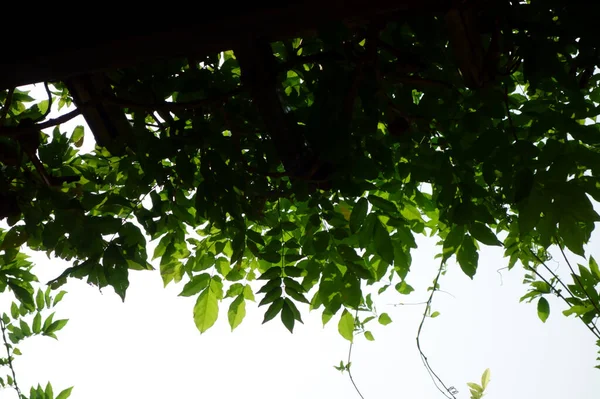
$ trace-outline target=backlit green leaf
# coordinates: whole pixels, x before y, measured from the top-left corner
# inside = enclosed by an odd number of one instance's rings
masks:
[[[50,335],[62,329],[68,323],[68,319],[60,319],[62,320],[57,320],[52,322],[48,327],[44,327],[43,330],[43,334],[46,335]]]
[[[228,320],[232,331],[242,322],[246,314],[244,295],[239,295],[230,305],[228,312]]]
[[[488,384],[489,384],[491,376],[489,367],[488,369],[485,370],[481,378],[481,385],[484,391],[486,389]]]
[[[73,387],[70,387],[60,392],[56,398],[57,399],[65,399],[69,398]]]
[[[214,291],[209,286],[201,292],[197,299],[193,312],[194,321],[200,333],[203,333],[213,326],[218,317],[218,300]]]
[[[32,330],[34,334],[38,334],[41,332],[42,320],[41,314],[38,311],[34,317],[32,325]]]
[[[546,321],[550,313],[550,309],[548,301],[543,297],[540,297],[538,301],[537,308],[538,317],[544,322]]]
[[[84,139],[84,127],[81,125],[79,125],[75,127],[71,136],[71,141],[75,146],[79,148],[83,145]]]
[[[392,319],[390,317],[387,313],[383,313],[379,316],[378,320],[380,324],[385,325],[392,323]]]
[[[36,299],[35,297],[36,305],[36,310],[40,311],[44,308],[45,304],[44,293],[42,290],[38,290],[36,294]]]
[[[206,273],[203,273],[192,277],[188,283],[187,282],[179,296],[186,296],[186,297],[195,295],[206,288],[210,281],[210,275]]]
[[[355,323],[354,318],[347,309],[344,309],[338,324],[338,330],[340,334],[346,339],[352,342],[354,335],[354,329]]]
[[[400,294],[407,295],[414,291],[414,288],[412,287],[404,281],[401,282],[396,284],[395,288]]]

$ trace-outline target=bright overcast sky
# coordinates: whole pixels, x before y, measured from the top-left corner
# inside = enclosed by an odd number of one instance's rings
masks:
[[[320,311],[308,312],[307,306],[302,307],[304,324],[297,324],[292,336],[277,318],[261,326],[264,309],[248,302],[245,321],[232,334],[226,319],[227,303],[222,304],[217,324],[201,336],[193,323],[192,310],[196,298],[177,297],[184,283],[164,288],[158,271],[130,272],[130,284],[125,304],[109,287],[101,292],[79,280],[71,280],[63,287],[69,292],[58,306],[56,318],[70,318],[69,324],[58,333],[58,341],[45,337],[29,338],[19,345],[23,353],[15,363],[19,385],[27,393],[31,385],[52,381],[55,393],[74,384],[72,399],[140,398],[212,398],[313,399],[359,398],[347,376],[332,367],[348,357],[348,342],[337,333],[337,316],[323,329]],[[600,370],[595,369],[597,353],[594,338],[579,320],[561,315],[564,305],[550,297],[551,313],[545,325],[537,317],[535,304],[518,303],[525,290],[523,269],[501,270],[507,263],[500,249],[483,247],[474,282],[465,276],[457,265],[451,264],[440,282],[442,292],[436,293],[432,307],[442,315],[426,321],[421,344],[434,370],[447,385],[458,388],[457,398],[469,399],[467,382],[478,382],[483,371],[490,367],[491,379],[486,398],[491,399],[597,399],[600,392]],[[439,250],[434,241],[420,238],[418,250],[413,252],[413,265],[407,281],[416,289],[410,296],[402,296],[391,289],[375,301],[378,313],[387,312],[394,322],[385,327],[372,322],[368,324],[376,339],[371,343],[361,336],[355,339],[352,360],[353,376],[365,399],[399,398],[416,399],[442,398],[422,364],[414,341],[424,305],[392,306],[398,302],[411,303],[424,301],[439,264],[433,257]],[[40,281],[45,282],[59,275],[70,264],[36,253],[33,258]],[[597,233],[587,251],[599,258]],[[70,133],[75,125],[84,123],[80,117],[60,128]],[[564,271],[564,262],[558,258],[549,265]],[[16,398],[15,392],[6,390],[1,398]],[[43,88],[36,87],[34,97],[43,96]],[[572,255],[572,262],[586,262]],[[89,145],[91,132],[85,131]]]

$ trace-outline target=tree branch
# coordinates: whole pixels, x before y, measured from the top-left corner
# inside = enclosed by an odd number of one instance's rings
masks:
[[[172,102],[150,103],[140,103],[121,98],[104,96],[102,102],[124,108],[138,109],[150,112],[157,111],[181,111],[200,108],[225,102],[231,97],[243,92],[243,87],[240,86],[226,93],[213,97],[187,102]]]
[[[35,130],[40,131],[47,128],[56,126],[67,122],[80,114],[81,112],[80,107],[74,110],[67,113],[56,118],[47,120],[47,121],[36,124],[29,126],[0,126],[0,137],[5,137],[16,138],[21,134],[25,132],[30,132],[31,130]]]
[[[307,174],[314,162],[302,135],[290,116],[285,111],[281,103],[277,86],[277,64],[269,43],[266,39],[249,39],[247,43],[233,49],[240,65],[242,84],[248,88],[262,120],[269,135],[287,172],[295,176],[303,176]]]
[[[56,118],[52,119],[36,124],[36,128],[40,130],[59,125],[67,122],[77,116],[81,114],[81,108],[77,108],[69,112]]]

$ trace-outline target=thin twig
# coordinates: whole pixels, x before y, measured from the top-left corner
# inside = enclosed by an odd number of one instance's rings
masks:
[[[539,264],[541,264],[563,288],[566,292],[568,292],[570,296],[574,297],[574,295],[570,289],[558,276],[555,272],[551,270],[547,264],[537,256],[530,248],[529,251]],[[536,275],[538,275],[537,271],[533,270]]]
[[[529,266],[524,266],[526,269],[531,271],[545,283],[553,289],[555,295],[562,299],[568,306],[572,306],[571,305],[560,291],[553,288],[551,284],[547,280],[544,276],[543,276],[535,269]],[[596,338],[600,339],[600,332],[595,325],[591,326],[590,324],[585,321],[581,315],[577,315],[578,317],[584,324],[596,337]],[[549,270],[548,266],[536,255],[530,250],[533,256],[548,270]],[[562,284],[561,280],[557,278],[558,280]],[[572,292],[570,296],[573,296]]]
[[[392,306],[396,307],[401,306],[411,306],[422,305],[427,304],[427,301],[422,301],[424,302],[405,303],[388,304],[388,306]]]
[[[598,315],[599,313],[600,316],[600,309],[599,309],[597,304],[592,299],[585,288],[579,277],[575,272],[562,247],[559,243],[558,246],[562,255],[570,270],[574,279],[585,294],[589,301],[591,302],[595,309]]]
[[[438,286],[438,282],[443,270],[445,264],[444,260],[442,260],[436,276],[433,283],[433,287],[430,295],[427,301],[424,313],[419,326],[416,339],[417,347],[424,365],[438,390],[447,398],[457,399],[456,398],[449,388],[444,383],[431,367],[427,358],[421,348],[420,343],[420,336],[426,318],[431,307],[431,303]],[[439,388],[438,382],[439,383],[445,389]]]
[[[171,102],[149,103],[139,103],[114,97],[108,97],[102,98],[102,102],[125,108],[139,109],[149,111],[182,111],[200,108],[224,102],[233,96],[239,94],[243,91],[242,86],[240,86],[226,93],[213,97],[187,102]]]
[[[22,396],[21,392],[17,383],[15,370],[12,361],[12,356],[10,350],[10,346],[7,340],[6,333],[6,327],[3,320],[0,317],[0,328],[2,332],[3,341],[6,349],[7,354],[8,364],[12,374],[13,386],[17,393],[19,398],[23,397]]]
[[[14,94],[15,88],[12,88],[8,90],[7,96],[2,109],[2,113],[0,115],[0,126],[3,126],[9,111],[12,101],[13,96]]]
[[[350,342],[348,354],[347,365],[347,369],[350,381],[361,399],[364,399],[364,397],[357,386],[354,380],[350,369],[353,344],[353,340]],[[358,308],[355,313],[355,318],[353,319],[357,320],[358,314]]]
[[[499,271],[503,270],[508,269],[508,266],[505,267],[501,268],[500,268],[495,271],[499,274],[501,282],[500,286],[501,285],[502,287],[503,283],[503,277],[501,272]]]

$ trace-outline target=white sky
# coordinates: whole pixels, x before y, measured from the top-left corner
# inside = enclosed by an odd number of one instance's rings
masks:
[[[23,353],[15,363],[19,385],[27,393],[30,386],[51,381],[56,392],[75,384],[71,398],[218,398],[305,399],[358,398],[347,376],[332,367],[347,359],[348,343],[337,333],[337,316],[323,329],[319,310],[309,313],[307,307],[301,308],[305,325],[298,324],[292,336],[277,318],[261,326],[264,309],[248,302],[246,319],[234,332],[230,332],[226,316],[228,303],[222,305],[218,322],[201,336],[193,323],[192,310],[195,298],[177,297],[184,284],[170,285],[164,290],[158,270],[130,273],[131,282],[125,303],[110,289],[99,291],[78,280],[71,280],[64,288],[69,292],[58,306],[56,318],[69,318],[70,322],[58,335],[59,341],[44,337],[27,338],[19,347]],[[519,304],[518,300],[525,292],[522,269],[496,271],[507,264],[500,249],[483,247],[475,280],[469,280],[456,265],[450,265],[448,273],[441,280],[441,289],[453,295],[437,292],[432,309],[442,312],[440,316],[426,321],[421,342],[433,368],[448,386],[454,386],[460,391],[456,398],[469,399],[467,382],[477,382],[485,368],[491,368],[491,380],[486,398],[596,399],[600,390],[600,370],[594,369],[597,349],[593,337],[580,321],[562,316],[563,304],[550,297],[551,313],[545,325],[537,317],[535,304]],[[376,300],[377,309],[390,315],[394,323],[384,327],[372,321],[369,325],[377,340],[368,343],[362,336],[355,339],[352,362],[353,377],[366,399],[397,398],[444,398],[434,387],[421,361],[414,341],[424,306],[391,306],[392,303],[426,301],[428,288],[436,274],[438,262],[432,258],[439,250],[432,240],[420,238],[418,250],[413,253],[413,265],[407,281],[416,289],[409,297],[397,294],[392,288]],[[55,277],[70,264],[36,253],[33,259],[37,265],[34,271],[43,283]],[[587,249],[599,259],[597,234]],[[79,118],[61,127],[69,132],[83,120]],[[2,398],[16,398],[14,391],[2,391]],[[563,261],[549,262],[563,271]],[[43,89],[37,86],[35,98],[43,94]]]

